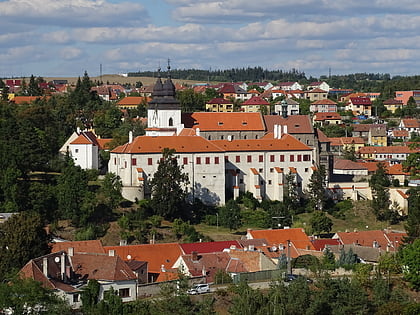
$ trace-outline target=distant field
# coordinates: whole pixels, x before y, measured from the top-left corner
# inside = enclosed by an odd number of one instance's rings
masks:
[[[105,83],[109,82],[111,84],[122,84],[127,83],[134,84],[140,80],[144,85],[153,85],[156,81],[156,77],[124,77],[119,75],[111,74],[102,75],[102,81]],[[75,84],[79,77],[44,77],[45,81],[60,80],[67,80],[71,84]],[[196,81],[176,79],[171,80],[175,83],[186,85],[191,85],[195,83],[200,83],[200,81]],[[98,75],[97,77],[89,77],[93,81],[100,81],[101,79]],[[166,79],[166,74],[162,72],[162,79]]]

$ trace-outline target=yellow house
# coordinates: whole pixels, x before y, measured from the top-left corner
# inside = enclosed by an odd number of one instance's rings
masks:
[[[233,103],[230,101],[226,99],[222,98],[214,98],[207,102],[206,104],[206,111],[209,112],[233,112]]]
[[[402,109],[403,104],[402,100],[390,99],[389,99],[385,101],[384,100],[383,104],[387,110],[393,113],[398,109]]]
[[[383,125],[372,125],[368,133],[368,144],[372,146],[387,146],[387,134],[386,127]]]

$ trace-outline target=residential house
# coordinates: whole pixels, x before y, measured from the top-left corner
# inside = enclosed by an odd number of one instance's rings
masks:
[[[258,96],[254,96],[249,99],[243,102],[240,107],[243,112],[254,112],[270,113],[270,103]]]
[[[119,109],[136,109],[141,105],[142,105],[146,108],[148,103],[152,100],[151,97],[135,96],[126,96],[117,102],[116,105]]]
[[[354,152],[358,152],[359,150],[365,146],[365,140],[359,137],[331,137],[327,139],[331,140],[330,141],[331,151],[334,152],[338,153],[340,155],[345,151],[354,150]]]
[[[399,125],[399,129],[401,130],[405,130],[409,132],[411,137],[412,132],[413,133],[420,134],[420,121],[417,119],[413,119],[415,118],[410,119],[406,118],[408,119],[402,119]]]
[[[335,96],[336,99],[339,99],[340,97],[340,95],[348,95],[354,92],[353,91],[352,89],[331,89],[331,87],[328,91],[330,96]]]
[[[137,277],[124,261],[117,256],[113,256],[112,251],[108,256],[107,254],[85,253],[75,253],[71,247],[67,252],[61,251],[53,253],[30,260],[20,271],[21,276],[25,278],[31,278],[42,283],[43,286],[50,289],[59,296],[63,298],[68,302],[70,306],[76,309],[81,307],[81,302],[80,293],[87,284],[89,280],[96,280],[99,284],[99,300],[104,299],[104,293],[112,288],[121,297],[123,302],[134,301],[137,297]]]
[[[348,111],[352,111],[355,115],[359,116],[357,115],[371,116],[372,105],[372,101],[367,97],[350,97],[350,98],[345,108]]]
[[[381,93],[377,92],[366,92],[365,95],[366,93],[366,97],[368,97],[372,102],[375,101],[379,97]]]
[[[279,89],[287,91],[297,90],[301,90],[303,89],[302,85],[301,85],[297,82],[280,82],[276,85],[278,85]]]
[[[293,115],[299,115],[300,110],[300,106],[298,102],[290,98],[287,98],[275,104],[274,108],[274,112],[278,115],[281,115],[285,117]]]
[[[242,248],[242,246],[239,241],[233,240],[231,241],[224,241],[206,242],[184,243],[179,244],[183,254],[192,254],[193,252],[202,253],[207,253],[222,252],[226,249],[233,248]]]
[[[314,114],[313,119],[313,123],[315,124],[319,124],[322,128],[322,126],[331,125],[342,125],[341,115],[339,113],[335,112],[318,112]]]
[[[71,241],[55,242],[51,243],[51,252],[53,253],[57,252],[64,251],[68,253],[69,248],[75,253],[96,253],[105,254],[106,252],[100,240],[86,240],[84,241]]]
[[[354,162],[354,161],[338,158],[334,160],[334,174],[338,175],[346,175],[346,178],[350,180],[347,181],[352,181],[353,177],[358,176],[367,176],[368,174],[368,169],[361,163]]]
[[[206,103],[206,111],[209,112],[233,112],[234,110],[233,106],[233,102],[224,98],[213,98]]]
[[[318,100],[310,104],[310,111],[311,113],[322,112],[337,112],[337,103],[329,99],[325,99],[321,100]]]
[[[366,146],[368,147],[363,147],[359,149],[357,153],[358,153],[361,158],[368,159],[373,159],[377,161],[388,161],[392,164],[398,164],[406,160],[407,156],[412,153],[418,152],[420,151],[415,149],[411,149],[406,146],[386,146],[380,147]]]
[[[384,100],[383,104],[387,110],[391,112],[392,113],[396,113],[394,112],[398,109],[402,109],[403,105],[403,101],[402,100],[394,99],[389,99],[385,101]]]
[[[372,128],[377,128],[386,129],[386,126],[382,124],[353,124],[351,125],[353,130],[352,133],[353,137],[360,137],[367,141],[369,140],[369,135],[371,127]]]
[[[339,101],[344,103],[348,103],[350,100],[350,98],[367,97],[366,93],[358,92],[354,93],[344,94],[343,93],[340,97]]]
[[[324,100],[328,98],[328,91],[325,91],[318,88],[315,89],[307,91],[304,92],[305,96],[305,98],[311,101],[312,102],[320,100]]]
[[[390,136],[391,140],[395,140],[403,142],[409,141],[408,140],[410,137],[410,135],[408,131],[406,130],[401,130],[395,129],[390,131]]]
[[[414,99],[418,107],[420,103],[420,90],[412,90],[410,91],[396,91],[395,94],[395,99],[397,100],[401,100],[403,105],[407,105],[410,98],[411,97]]]
[[[324,91],[329,92],[330,88],[330,86],[324,81],[320,82],[312,82],[307,86],[307,90],[311,90],[320,89]]]
[[[372,146],[387,146],[387,141],[388,141],[387,137],[387,133],[386,126],[377,124],[379,125],[373,124],[369,130],[368,135],[368,144]]]
[[[222,86],[218,91],[222,96],[223,94],[223,98],[228,99],[244,101],[250,98],[252,96],[248,92],[240,87],[236,84],[227,83]]]

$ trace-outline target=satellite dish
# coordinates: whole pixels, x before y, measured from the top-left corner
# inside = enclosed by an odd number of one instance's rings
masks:
[[[271,248],[272,252],[273,252],[277,251],[277,247],[276,246],[272,246]]]
[[[60,262],[60,257],[55,257],[54,261],[57,263]]]
[[[131,255],[127,255],[127,259],[130,260],[131,260],[132,256],[131,258]]]

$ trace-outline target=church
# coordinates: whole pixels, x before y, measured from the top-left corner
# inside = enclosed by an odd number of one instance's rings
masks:
[[[122,193],[125,198],[132,201],[150,198],[151,192],[149,184],[158,167],[164,148],[174,149],[178,163],[189,177],[188,191],[190,200],[197,198],[207,205],[223,205],[229,199],[238,197],[240,192],[250,191],[258,199],[283,200],[287,176],[291,179],[299,194],[303,194],[318,160],[318,149],[300,140],[288,132],[290,128],[287,124],[273,124],[268,132],[263,115],[259,113],[214,113],[210,112],[202,113],[182,114],[179,102],[175,97],[175,87],[171,79],[168,66],[168,76],[163,83],[160,74],[153,89],[152,99],[147,106],[148,127],[145,135],[134,138],[130,135],[128,143],[111,150],[108,170],[122,178]]]

